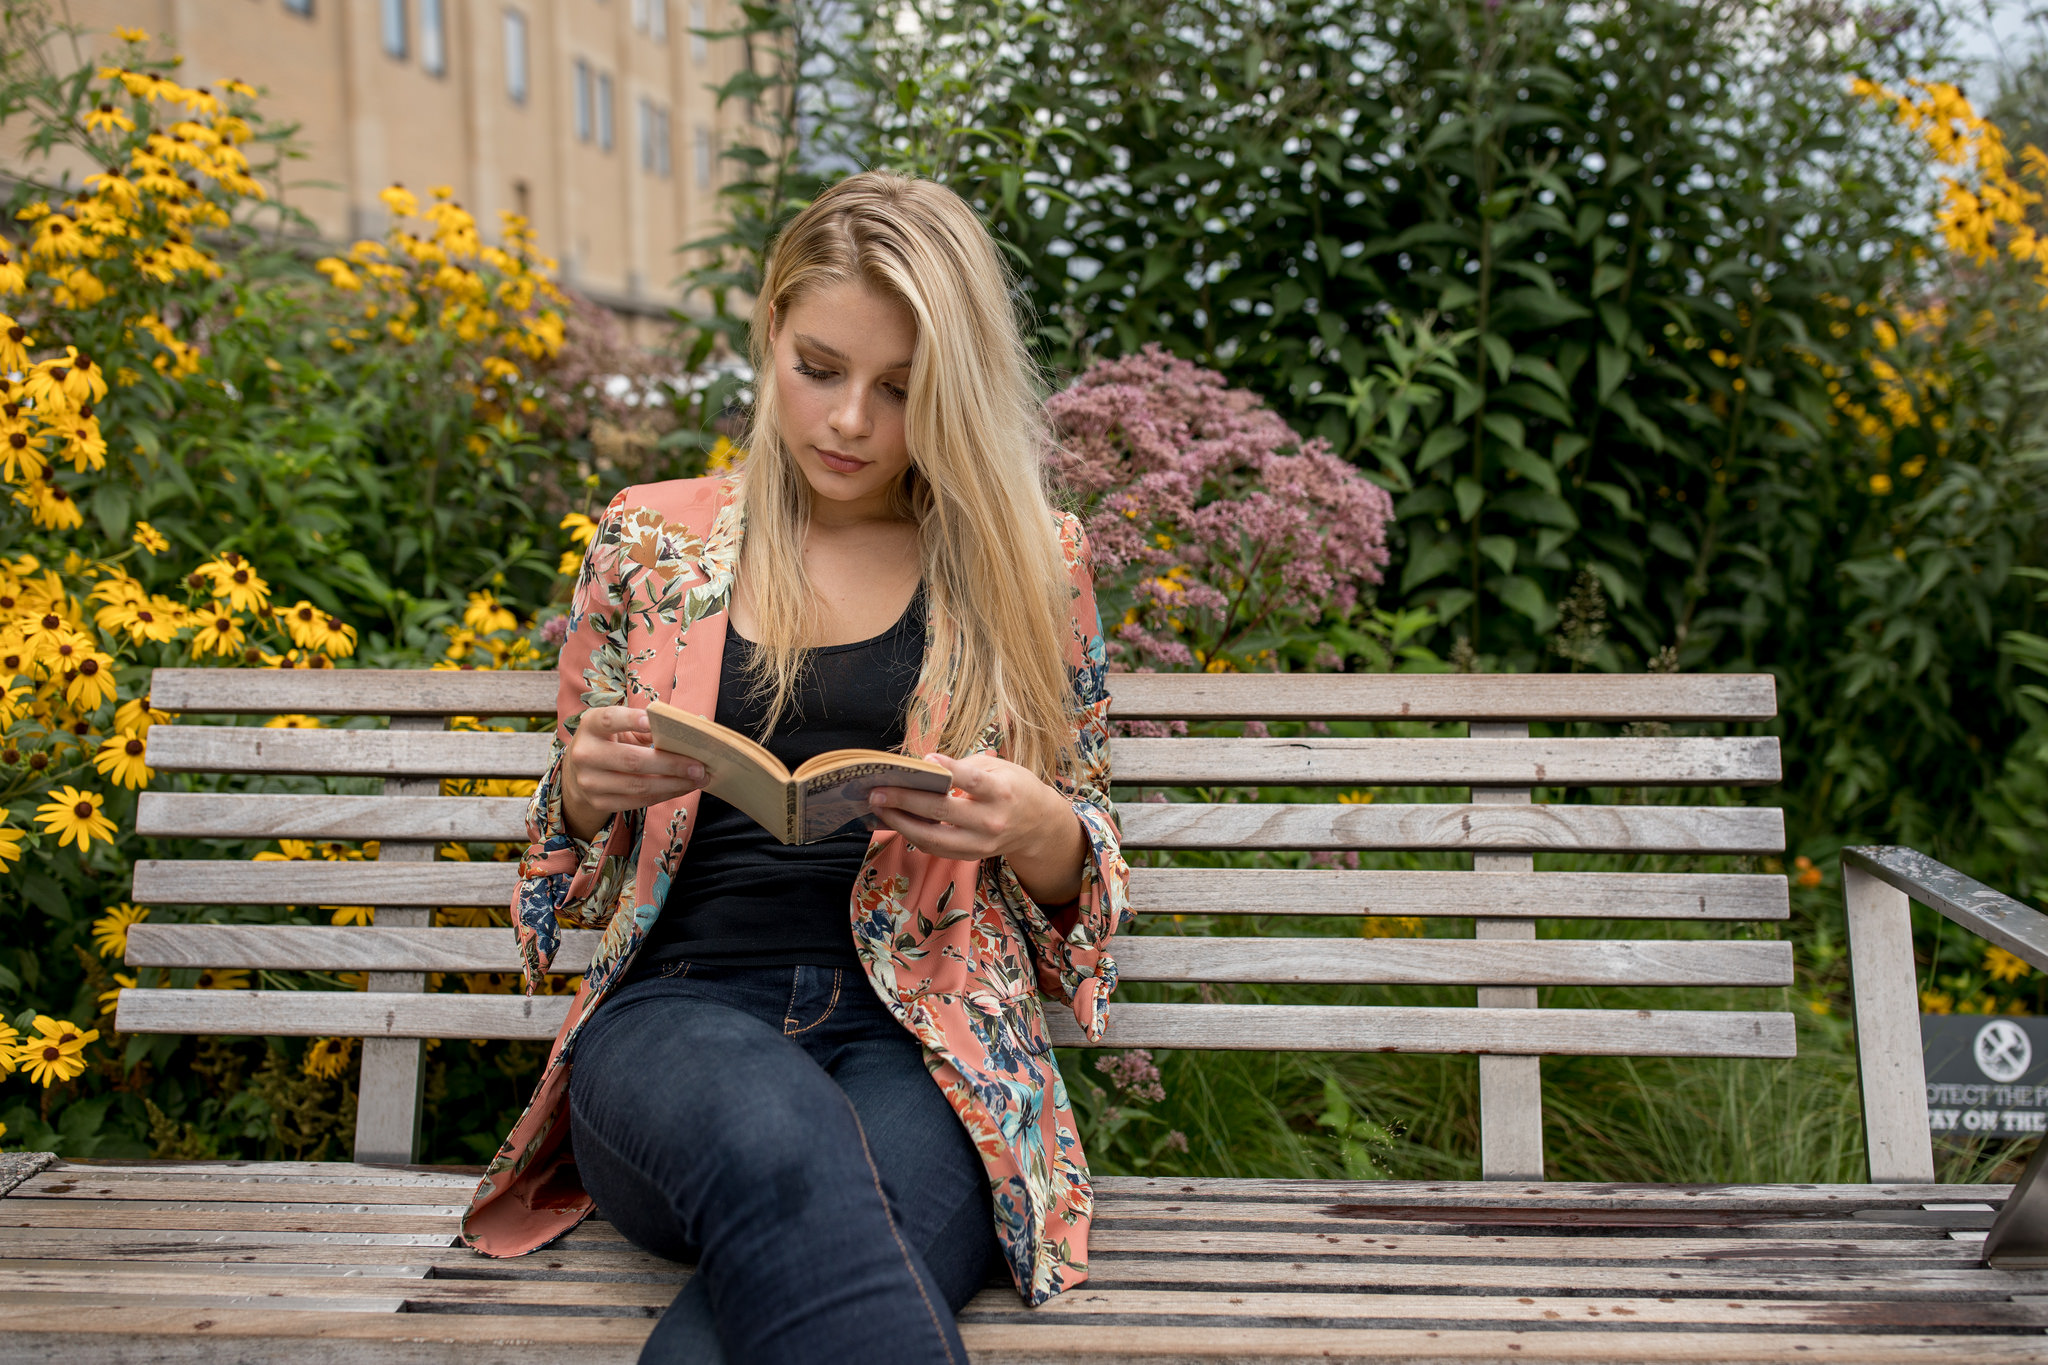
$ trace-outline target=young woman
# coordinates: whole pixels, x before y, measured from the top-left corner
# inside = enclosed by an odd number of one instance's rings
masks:
[[[532,1102],[487,1170],[463,1223],[467,1244],[494,1257],[538,1250],[597,1208],[638,1246],[700,1267],[654,1329],[642,1361],[966,1362],[953,1315],[1000,1260],[1030,1305],[1084,1280],[1091,1198],[1081,1149],[1037,996],[1068,1004],[1084,1033],[1099,1039],[1117,972],[1105,945],[1126,919],[1126,875],[1109,806],[1103,647],[1079,525],[1050,507],[1041,474],[1046,446],[1029,364],[994,244],[965,204],[936,184],[869,172],[823,194],[778,239],[754,314],[755,422],[741,476],[630,487],[613,502],[590,545],[568,620],[554,763],[535,794],[514,917],[530,993],[541,986],[564,927],[604,930]],[[698,788],[700,766],[651,747],[644,705],[657,697],[757,736],[789,766],[826,749],[867,746],[935,757],[954,773],[951,792],[877,791],[873,829],[789,847]]]

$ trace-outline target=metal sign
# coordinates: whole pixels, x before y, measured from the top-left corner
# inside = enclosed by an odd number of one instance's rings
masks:
[[[2048,1134],[2048,1018],[1951,1014],[1921,1016],[1930,1129],[1932,1135],[1968,1137],[2015,1137]]]

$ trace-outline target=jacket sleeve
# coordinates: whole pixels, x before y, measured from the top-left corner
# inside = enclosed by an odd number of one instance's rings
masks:
[[[627,811],[613,816],[590,841],[576,840],[567,827],[562,801],[561,778],[566,745],[586,709],[622,703],[638,685],[633,678],[628,627],[632,596],[619,546],[618,519],[632,489],[621,491],[600,521],[585,556],[571,606],[559,661],[558,720],[550,765],[531,798],[527,813],[528,845],[523,856],[511,916],[521,959],[526,994],[545,991],[545,973],[559,947],[561,928],[605,928],[630,890],[645,811]]]
[[[1072,629],[1067,661],[1074,693],[1074,767],[1057,782],[1071,801],[1089,844],[1077,909],[1063,910],[1056,925],[1024,889],[1005,859],[996,859],[997,892],[1031,941],[1040,992],[1071,1005],[1077,1022],[1091,1042],[1100,1039],[1107,1024],[1106,1003],[1117,982],[1116,964],[1108,949],[1111,938],[1131,923],[1128,893],[1129,872],[1121,853],[1119,831],[1110,795],[1106,650],[1098,616],[1086,538],[1076,517],[1062,514],[1060,532],[1072,589]]]

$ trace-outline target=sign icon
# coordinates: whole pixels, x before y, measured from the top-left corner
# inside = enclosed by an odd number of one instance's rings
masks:
[[[2002,1019],[1988,1022],[1977,1032],[1973,1048],[1974,1059],[1980,1071],[1993,1082],[2012,1083],[2027,1073],[2032,1061],[2032,1048],[2027,1033],[2017,1024]]]

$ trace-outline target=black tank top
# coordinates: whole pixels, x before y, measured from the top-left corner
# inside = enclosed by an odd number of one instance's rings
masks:
[[[629,975],[644,975],[682,960],[729,965],[858,967],[850,926],[850,899],[871,835],[860,827],[807,845],[784,845],[749,817],[708,793],[701,800],[694,831],[658,918]],[[754,695],[749,672],[754,646],[728,628],[714,719],[759,740],[790,769],[818,754],[841,748],[899,749],[904,739],[907,709],[922,663],[926,628],[922,587],[893,628],[869,640],[811,651],[800,683],[774,734],[763,738],[767,699]]]

